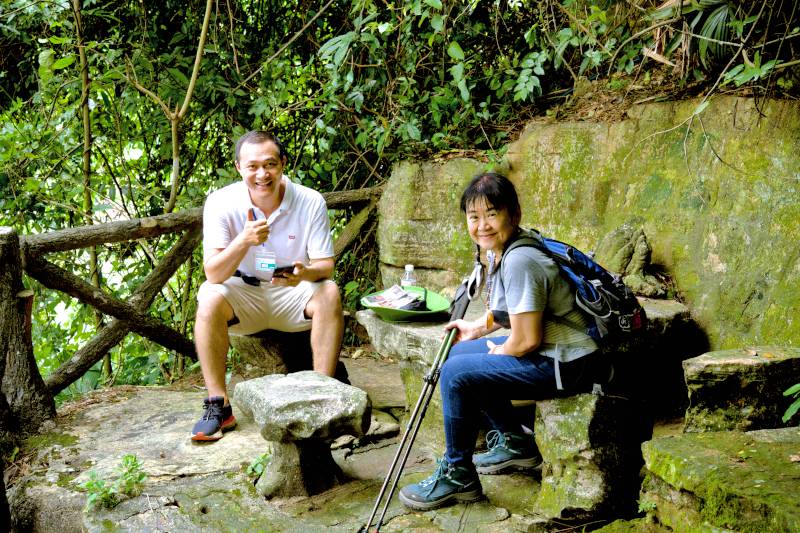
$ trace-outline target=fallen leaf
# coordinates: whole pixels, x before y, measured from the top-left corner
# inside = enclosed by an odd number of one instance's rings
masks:
[[[766,352],[762,354],[764,358],[773,359],[778,357],[774,354],[770,352]]]
[[[643,48],[642,51],[643,55],[651,58],[661,63],[674,67],[677,66],[673,62],[669,60],[664,56],[648,48]]]

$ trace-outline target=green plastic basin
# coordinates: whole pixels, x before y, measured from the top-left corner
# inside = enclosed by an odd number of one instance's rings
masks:
[[[426,299],[426,305],[429,311],[415,311],[390,308],[372,305],[366,301],[366,298],[379,294],[384,291],[378,291],[362,297],[361,302],[362,306],[373,311],[382,319],[386,321],[393,322],[424,321],[443,321],[448,319],[449,314],[450,301],[445,297],[428,289]],[[403,288],[409,292],[424,293],[425,289],[423,287],[411,286],[407,286]]]

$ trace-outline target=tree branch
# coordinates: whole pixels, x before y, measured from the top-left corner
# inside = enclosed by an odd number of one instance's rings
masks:
[[[73,274],[38,256],[29,257],[25,269],[27,273],[48,288],[58,290],[72,296],[104,313],[119,319],[127,321],[131,329],[168,349],[175,351],[196,359],[196,353],[193,343],[180,333],[166,326],[158,320],[139,311],[136,306],[119,300],[92,286]]]
[[[117,221],[103,224],[64,229],[46,233],[27,235],[20,238],[24,264],[27,258],[52,252],[76,249],[104,243],[121,242],[157,236],[167,233],[180,231],[202,225],[202,207],[151,217]],[[339,191],[322,193],[329,209],[338,209],[354,204],[368,201],[373,197],[380,197],[384,186],[366,188],[346,191]]]
[[[133,327],[125,320],[114,319],[104,327],[86,344],[73,354],[74,355],[47,378],[45,385],[54,396],[82,376],[114,346],[123,340]],[[147,309],[163,287],[180,267],[191,255],[201,239],[201,231],[199,227],[195,227],[184,234],[158,265],[135,290],[129,301],[131,305],[141,309]]]
[[[361,233],[362,228],[369,218],[371,213],[377,205],[377,199],[373,198],[367,206],[354,216],[351,219],[345,226],[334,243],[334,256],[339,257],[352,243]]]
[[[207,0],[203,24],[190,81],[182,106],[175,116],[179,121],[183,118],[187,112],[196,82],[198,77],[208,31],[209,23],[213,4],[213,0]]]
[[[28,257],[59,251],[65,251],[105,243],[121,242],[150,237],[183,230],[196,226],[200,227],[202,216],[202,207],[170,214],[146,218],[118,221],[96,225],[71,228],[41,234],[27,235],[20,238],[24,264]]]

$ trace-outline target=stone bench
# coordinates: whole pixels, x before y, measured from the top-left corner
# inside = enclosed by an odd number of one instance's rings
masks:
[[[641,408],[643,416],[681,416],[687,406],[687,393],[680,361],[706,352],[708,342],[691,319],[687,307],[675,301],[639,298],[648,317],[648,326],[640,341],[633,345],[621,346],[619,352],[614,355],[616,394],[635,399]],[[408,404],[413,405],[418,397],[426,374],[443,339],[443,323],[408,322],[394,323],[383,321],[369,309],[356,312],[356,319],[367,331],[373,347],[381,355],[399,360]],[[421,429],[422,439],[434,443],[444,443],[439,395],[434,395]],[[467,309],[466,320],[478,318],[484,311],[481,303],[476,301]],[[493,335],[508,335],[509,331],[500,329]]]
[[[325,491],[344,479],[332,456],[330,446],[331,442],[342,435],[360,436],[366,433],[370,423],[371,406],[367,394],[363,391],[312,371],[302,371],[286,375],[276,374],[241,382],[235,388],[233,402],[239,411],[256,422],[264,439],[269,443],[270,460],[256,486],[259,493],[266,497],[307,496]]]
[[[241,374],[245,377],[256,377],[273,374],[284,374],[313,369],[313,357],[310,344],[310,330],[298,332],[284,332],[273,330],[265,330],[251,335],[230,335],[230,344],[240,356]],[[337,365],[335,377],[344,383],[349,383],[347,370],[340,360]]]
[[[536,440],[544,459],[541,488],[532,512],[544,530],[557,522],[583,521],[635,512],[640,470],[643,461],[639,445],[651,437],[653,416],[661,404],[670,415],[686,403],[686,392],[681,365],[682,360],[703,352],[704,338],[691,320],[687,308],[676,301],[639,298],[648,317],[648,328],[638,341],[621,347],[613,354],[616,377],[603,394],[582,394],[536,402],[535,419],[531,418]],[[442,323],[388,323],[368,310],[357,312],[356,318],[367,330],[374,348],[381,354],[399,359],[408,405],[414,405],[436,352],[443,339]],[[418,436],[422,444],[440,453],[444,445],[443,425],[439,394],[434,394]],[[467,311],[466,319],[474,319],[484,311],[479,302],[474,302]],[[508,335],[508,330],[499,330],[494,335]]]
[[[800,348],[759,346],[748,348],[709,352],[683,362],[690,404],[685,416],[684,432],[695,432],[733,430],[745,431],[783,427],[782,416],[791,401],[782,395],[786,389],[800,381]]]

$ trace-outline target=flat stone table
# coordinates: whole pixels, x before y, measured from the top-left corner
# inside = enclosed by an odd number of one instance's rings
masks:
[[[270,443],[270,459],[255,488],[265,497],[307,496],[325,491],[342,480],[342,473],[332,459],[330,442],[342,435],[362,436],[369,429],[371,408],[367,394],[362,390],[312,371],[302,371],[286,375],[274,374],[242,382],[236,385],[233,402],[243,415],[254,419],[263,438]]]

